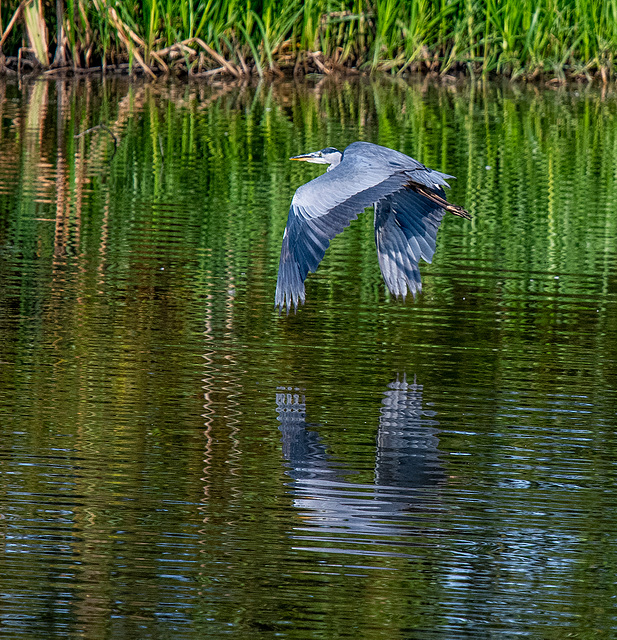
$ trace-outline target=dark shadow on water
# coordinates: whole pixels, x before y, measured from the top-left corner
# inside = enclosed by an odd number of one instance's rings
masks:
[[[440,510],[439,487],[446,477],[439,459],[437,422],[434,411],[423,408],[423,386],[415,382],[409,383],[404,375],[388,385],[383,394],[373,456],[374,470],[372,483],[352,482],[359,472],[352,463],[341,464],[330,456],[317,426],[306,422],[306,399],[303,391],[295,387],[279,388],[276,395],[277,412],[282,436],[283,454],[287,462],[294,504],[303,522],[301,530],[314,532],[312,536],[301,536],[303,540],[324,541],[324,533],[329,541],[349,544],[353,538],[354,547],[372,544],[378,539],[390,546],[385,539],[397,535],[396,546],[404,546],[409,543],[399,537],[416,534],[428,512]],[[368,555],[401,555],[386,549],[376,554],[372,548]],[[364,553],[360,548],[345,552]]]

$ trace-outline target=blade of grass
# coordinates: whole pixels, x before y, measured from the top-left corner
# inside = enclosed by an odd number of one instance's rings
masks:
[[[31,49],[33,50],[38,61],[43,67],[49,67],[49,62],[47,36],[47,30],[43,12],[42,0],[30,0],[23,8],[25,22]]]

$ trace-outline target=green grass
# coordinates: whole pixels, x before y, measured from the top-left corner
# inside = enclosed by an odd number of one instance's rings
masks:
[[[466,70],[474,74],[502,74],[510,77],[548,75],[563,79],[568,75],[588,79],[596,75],[606,81],[615,74],[614,58],[617,51],[617,0],[200,0],[91,0],[64,0],[62,13],[58,16],[56,2],[30,3],[9,32],[6,28],[20,3],[16,0],[1,3],[0,30],[5,29],[3,55],[15,58],[23,43],[29,42],[42,66],[46,66],[40,43],[46,41],[50,61],[57,48],[57,24],[63,23],[65,36],[65,58],[73,68],[99,67],[129,61],[137,68],[151,68],[158,73],[195,74],[219,69],[232,75],[277,73],[280,68],[327,73],[347,68],[400,74],[412,71],[449,71]],[[34,24],[46,25],[46,33],[35,33]]]

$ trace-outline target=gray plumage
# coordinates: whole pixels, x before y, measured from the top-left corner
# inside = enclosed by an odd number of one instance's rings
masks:
[[[470,220],[469,212],[446,201],[443,187],[449,186],[446,180],[453,177],[430,169],[403,153],[367,142],[355,142],[341,152],[331,147],[290,159],[330,165],[326,173],[299,187],[293,197],[283,238],[274,306],[288,311],[306,300],[304,282],[308,273],[316,270],[331,240],[353,221],[366,207],[375,206],[375,238],[380,268],[385,282],[392,295],[405,297],[409,291],[413,296],[422,289],[418,263],[421,258],[430,263],[435,250],[437,230],[446,211]]]

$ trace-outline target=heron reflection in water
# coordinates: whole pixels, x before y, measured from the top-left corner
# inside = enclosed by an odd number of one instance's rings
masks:
[[[295,505],[312,535],[294,537],[319,542],[321,538],[313,527],[327,530],[326,535],[334,536],[339,532],[354,539],[354,546],[381,538],[384,545],[397,546],[388,537],[414,531],[418,521],[412,515],[440,509],[438,488],[446,479],[439,457],[435,412],[423,407],[423,386],[397,377],[383,394],[375,445],[373,482],[369,484],[351,481],[359,472],[354,466],[365,467],[364,458],[359,465],[338,463],[329,455],[318,431],[306,422],[306,400],[298,388],[279,388],[275,394],[284,456],[289,464],[288,474],[293,480],[292,488]],[[350,543],[350,538],[341,538],[340,543]],[[383,552],[387,555],[395,552],[391,549]]]
[[[381,274],[392,295],[405,297],[409,291],[413,296],[422,289],[418,263],[421,258],[430,263],[436,247],[436,235],[445,212],[468,219],[472,219],[465,209],[446,200],[443,187],[449,187],[447,181],[451,176],[431,169],[403,153],[368,142],[354,142],[342,152],[332,147],[294,157],[290,159],[329,165],[326,173],[299,187],[293,197],[283,237],[274,306],[289,311],[305,301],[305,280],[308,273],[316,270],[331,240],[340,233],[367,207],[374,206],[375,238]]]

